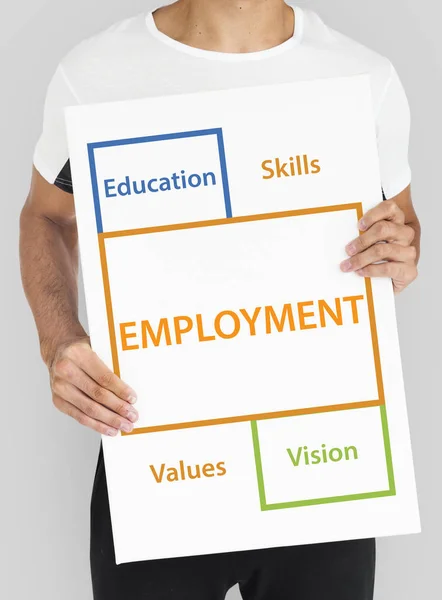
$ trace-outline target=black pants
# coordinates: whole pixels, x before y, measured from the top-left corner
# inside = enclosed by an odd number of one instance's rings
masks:
[[[100,450],[91,503],[91,564],[94,600],[223,600],[231,587],[239,583],[243,600],[373,600],[375,564],[375,540],[362,540],[194,557],[132,563],[116,566],[112,536],[107,488],[102,451]]]

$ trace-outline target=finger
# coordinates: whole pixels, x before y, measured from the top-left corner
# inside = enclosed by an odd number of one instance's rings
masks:
[[[344,272],[350,272],[359,270],[371,264],[386,260],[401,263],[413,263],[416,257],[416,249],[412,246],[402,246],[398,244],[384,243],[377,243],[366,250],[355,255],[341,263],[341,270]]]
[[[389,221],[382,220],[373,225],[364,233],[357,238],[351,241],[345,248],[348,255],[352,256],[360,252],[381,241],[386,241],[392,243],[396,243],[402,246],[409,246],[413,241],[415,234],[413,228],[407,225],[402,225]]]
[[[417,277],[417,269],[415,265],[407,263],[397,262],[386,262],[382,263],[369,265],[355,272],[362,277],[388,277],[405,285],[412,282]]]
[[[59,385],[65,382],[81,391],[92,400],[102,405],[117,414],[133,423],[138,420],[138,414],[135,408],[130,404],[118,397],[107,389],[103,388],[94,380],[90,378],[87,374],[68,359],[64,359],[55,365],[55,377],[53,383],[53,389],[57,383]]]
[[[95,421],[98,421],[113,429],[127,433],[132,431],[134,427],[132,423],[97,402],[93,400],[73,385],[64,380],[56,379],[53,384],[53,391],[56,395],[77,408],[87,416]]]
[[[60,397],[55,395],[54,398],[54,404],[60,411],[74,419],[82,425],[94,430],[103,435],[114,437],[118,434],[118,430],[114,428],[110,427],[103,423],[95,420],[89,417],[83,413],[76,407]]]
[[[90,347],[85,344],[77,344],[67,349],[66,356],[76,364],[102,387],[112,392],[117,396],[126,401],[132,404],[136,402],[136,394],[134,390],[113,373]]]
[[[375,207],[366,212],[360,220],[358,226],[361,231],[366,231],[375,223],[382,220],[391,221],[398,224],[405,224],[405,216],[403,212],[393,200],[387,200],[382,202]]]

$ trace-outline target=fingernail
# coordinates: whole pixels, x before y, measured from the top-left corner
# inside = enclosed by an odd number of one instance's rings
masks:
[[[137,397],[134,392],[131,392],[127,399],[130,404],[135,404],[137,401]]]
[[[356,253],[356,248],[352,242],[345,247],[346,252],[351,256]]]
[[[137,412],[133,410],[129,410],[127,414],[127,418],[132,422],[134,423],[135,422],[138,420],[139,416]]]
[[[342,271],[344,272],[348,272],[352,270],[352,266],[351,261],[347,260],[346,260],[342,262],[340,266]]]
[[[365,221],[363,220],[365,219],[361,219],[359,222],[359,229],[361,230],[365,230],[367,227],[367,225]]]
[[[133,428],[133,426],[132,424],[127,422],[123,422],[120,427],[121,431],[128,433],[132,432]]]
[[[107,435],[111,437],[113,437],[117,436],[118,432],[119,431],[114,429],[110,429],[107,431]]]

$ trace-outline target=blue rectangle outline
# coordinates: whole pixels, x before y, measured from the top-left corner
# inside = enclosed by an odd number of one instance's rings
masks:
[[[232,218],[232,213],[231,202],[224,142],[222,128],[213,128],[211,129],[199,130],[156,135],[89,143],[87,144],[95,212],[97,232],[99,234],[103,233],[103,226],[99,191],[98,186],[95,153],[96,149],[135,144],[205,136],[210,135],[216,135],[217,139],[225,206],[226,214],[226,218]]]

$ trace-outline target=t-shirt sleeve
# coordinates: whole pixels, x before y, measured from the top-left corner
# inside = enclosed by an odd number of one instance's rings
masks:
[[[62,188],[66,182],[66,191],[70,191],[69,187],[70,179],[68,156],[68,149],[64,111],[65,107],[79,104],[75,94],[65,74],[61,65],[57,69],[49,85],[45,102],[42,132],[36,146],[33,159],[35,168],[50,183],[55,183]]]
[[[382,186],[384,194],[387,199],[394,197],[406,188],[411,183],[411,171],[408,158],[410,130],[410,113],[408,101],[403,87],[395,69],[391,66],[391,72],[378,113],[376,122],[378,147]]]

